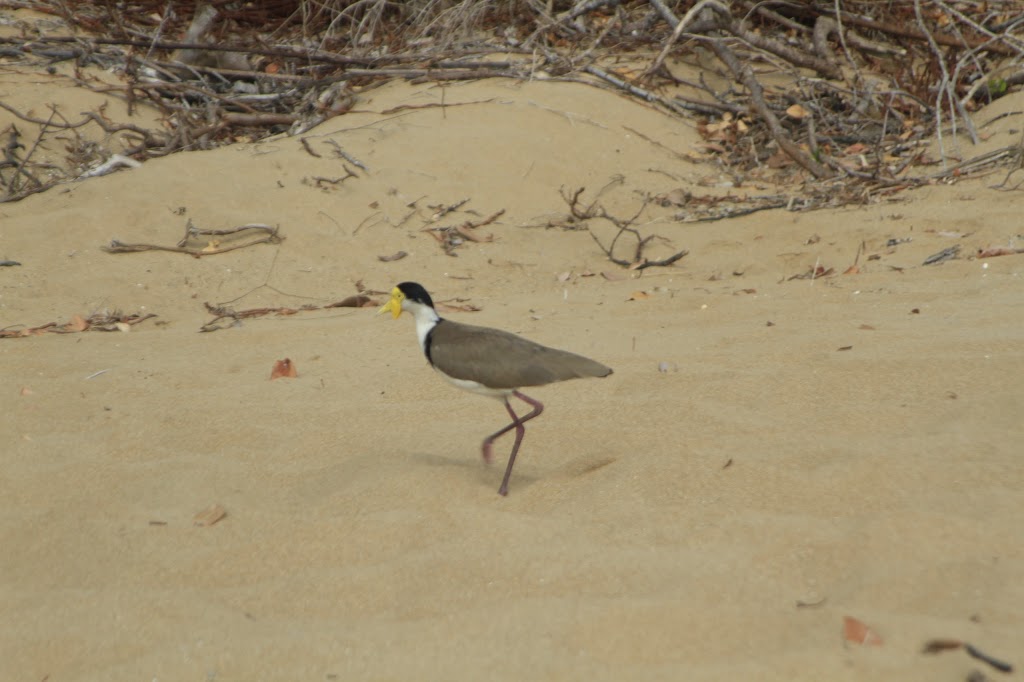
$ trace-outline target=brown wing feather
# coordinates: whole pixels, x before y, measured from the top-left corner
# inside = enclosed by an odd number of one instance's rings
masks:
[[[611,369],[595,361],[573,353],[547,347],[505,331],[442,320],[432,330],[430,338],[430,359],[435,367],[451,377],[476,381],[491,388],[508,389],[542,385],[575,378],[603,377],[612,373]]]

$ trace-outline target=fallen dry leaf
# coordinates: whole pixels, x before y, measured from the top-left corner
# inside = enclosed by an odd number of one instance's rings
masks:
[[[282,377],[293,378],[297,378],[297,372],[295,366],[289,358],[285,358],[276,362],[272,370],[270,378],[272,380]]]
[[[860,271],[858,265],[850,265],[843,273],[844,275],[853,274],[859,274]]]
[[[633,301],[646,300],[652,297],[651,295],[643,291],[634,291],[626,301]]]
[[[644,75],[643,71],[639,69],[631,69],[622,67],[608,69],[614,74],[625,80],[636,82],[640,77]]]
[[[363,307],[367,307],[371,305],[376,305],[368,296],[359,294],[347,297],[341,301],[324,306],[325,308],[346,307],[358,308]]]
[[[382,262],[391,262],[400,260],[408,256],[407,252],[399,250],[395,253],[390,255],[378,256],[378,260]]]
[[[962,647],[963,643],[957,640],[947,639],[935,639],[927,641],[922,650],[922,653],[932,654],[947,650],[958,649]]]
[[[20,391],[20,395],[23,396],[27,396],[32,394],[33,392],[30,388],[26,387],[22,387]]]
[[[766,160],[766,165],[770,168],[776,169],[789,167],[794,164],[792,157],[783,152],[779,151]]]
[[[873,326],[868,324],[861,324],[858,329],[865,330],[873,330],[877,329]]]
[[[627,273],[620,271],[602,271],[601,275],[605,280],[612,281],[620,281],[628,279],[630,277]]]
[[[212,526],[227,516],[227,512],[220,504],[215,504],[210,507],[196,514],[193,520],[195,526],[202,527]]]
[[[805,108],[798,104],[794,104],[786,109],[786,114],[792,118],[797,119],[801,119],[807,117],[809,112]]]
[[[848,616],[844,616],[844,638],[848,641],[855,644],[877,646],[883,644],[883,640],[862,622],[855,618]]]

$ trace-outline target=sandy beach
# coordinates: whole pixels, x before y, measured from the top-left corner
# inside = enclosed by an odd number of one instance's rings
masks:
[[[956,638],[1018,666],[1024,634],[1024,465],[1024,255],[976,258],[978,249],[1021,243],[1024,191],[998,187],[1007,171],[896,194],[860,206],[801,213],[778,209],[711,223],[674,220],[687,206],[651,207],[637,223],[655,259],[688,250],[673,266],[632,271],[613,264],[587,231],[571,221],[561,191],[578,189],[616,215],[631,216],[647,194],[747,195],[773,192],[754,183],[736,188],[714,163],[702,163],[695,129],[618,94],[582,85],[493,79],[446,85],[393,83],[361,95],[354,109],[301,136],[285,136],[147,161],[141,167],[57,187],[0,207],[0,257],[22,265],[0,268],[0,327],[17,330],[109,313],[156,315],[121,331],[35,334],[0,340],[5,444],[0,469],[2,680],[841,680],[962,681],[976,668],[993,679],[1011,679],[960,651],[921,653],[931,638]],[[409,279],[424,284],[452,320],[497,327],[597,359],[615,369],[608,379],[569,382],[529,391],[547,410],[529,425],[507,498],[496,495],[510,441],[501,439],[490,467],[479,457],[480,440],[508,421],[500,403],[458,391],[434,375],[418,347],[412,319],[374,315],[392,285]],[[212,231],[256,222],[277,228],[282,241],[199,258],[169,251],[104,253],[110,241],[175,246],[189,222]],[[4,96],[25,109],[60,100],[71,113],[103,100],[56,79],[20,89],[14,72],[0,76]],[[295,314],[254,316],[206,333],[207,304],[235,309],[288,308]],[[448,255],[429,229],[482,220],[501,212]],[[1011,115],[987,128],[990,149],[1019,140],[1021,118]],[[843,637],[845,616],[866,624],[882,643],[862,646]],[[993,104],[986,119],[1024,106],[1019,92]],[[358,292],[367,289],[368,308],[323,308]],[[366,166],[341,182],[344,170],[333,143]],[[299,376],[270,381],[271,368],[291,358]],[[210,525],[196,525],[196,515],[218,504],[227,514]],[[960,257],[929,266],[925,258],[956,245]],[[593,235],[608,245],[615,227],[593,220]],[[821,266],[828,276],[794,278]]]

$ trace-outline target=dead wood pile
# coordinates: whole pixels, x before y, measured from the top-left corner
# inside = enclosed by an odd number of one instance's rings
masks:
[[[990,122],[977,123],[971,114],[1024,83],[1024,17],[1018,0],[989,0],[983,3],[939,0],[771,2],[704,0],[698,2],[583,0],[573,3],[533,0],[497,1],[271,0],[259,3],[132,0],[124,2],[0,2],[1,9],[28,8],[62,18],[66,31],[32,32],[0,39],[0,57],[5,63],[99,65],[119,73],[121,85],[99,84],[82,72],[79,84],[123,98],[131,107],[147,101],[165,117],[159,130],[109,121],[100,110],[70,121],[56,106],[45,119],[4,107],[18,118],[50,132],[95,125],[133,140],[122,162],[250,140],[282,132],[300,133],[358,106],[361,92],[394,79],[445,81],[499,77],[578,81],[615,89],[680,117],[696,118],[705,142],[702,156],[739,175],[770,181],[816,183],[824,188],[820,205],[862,201],[868,195],[1021,163],[1021,144],[970,158],[953,140],[981,141]],[[0,200],[14,200],[56,184],[38,177],[30,155],[34,144],[13,126],[3,133],[4,158],[0,162]],[[699,78],[685,77],[682,65],[699,67]],[[930,155],[928,148],[937,138],[939,153]]]

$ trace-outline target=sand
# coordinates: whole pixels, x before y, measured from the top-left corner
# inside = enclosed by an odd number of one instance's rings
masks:
[[[0,678],[7,680],[963,680],[973,668],[999,675],[961,651],[922,655],[925,640],[957,638],[1017,664],[1024,630],[1024,468],[1021,463],[1024,404],[1024,255],[975,259],[977,248],[1020,242],[1024,192],[996,189],[1006,171],[848,207],[807,213],[772,210],[720,222],[682,223],[670,218],[683,208],[651,209],[637,227],[657,236],[650,257],[690,250],[675,266],[630,272],[612,264],[586,231],[567,229],[561,189],[584,188],[616,216],[634,213],[646,193],[772,194],[772,187],[732,187],[714,163],[695,163],[700,140],[692,126],[610,92],[573,84],[495,80],[447,86],[394,84],[364,94],[353,111],[304,135],[318,159],[289,136],[152,160],[140,168],[66,185],[0,207],[0,256],[23,264],[0,269],[0,327],[35,326],[110,310],[156,314],[127,333],[94,331],[0,339],[4,444],[0,468],[0,611]],[[507,499],[496,495],[510,441],[500,441],[494,465],[480,461],[480,440],[507,421],[500,403],[455,390],[435,376],[418,350],[412,322],[345,307],[257,318],[205,334],[206,302],[243,308],[321,306],[366,288],[383,292],[403,280],[420,281],[440,300],[481,310],[444,313],[458,321],[495,326],[596,358],[616,370],[611,377],[535,389],[548,410],[529,426]],[[175,245],[190,220],[206,230],[259,222],[279,227],[285,241],[197,259],[173,252],[104,253],[109,240]],[[423,228],[483,219],[504,213],[449,257]],[[331,140],[370,169],[340,183],[317,186],[315,178],[345,175]],[[843,639],[845,616],[862,620],[884,643],[863,647]],[[990,148],[1019,140],[1019,116],[988,126]],[[38,112],[57,97],[75,112],[74,90],[56,82],[34,94]],[[287,356],[299,377],[270,381],[272,364]],[[925,257],[956,244],[961,258],[924,267]],[[1022,108],[1018,93],[990,106],[991,117]],[[213,504],[227,516],[206,528],[192,520]],[[432,223],[433,207],[465,200],[461,210]],[[817,265],[838,273],[819,279],[788,279]],[[615,229],[594,220],[593,231],[606,244]],[[393,263],[378,260],[401,249],[410,255]]]

